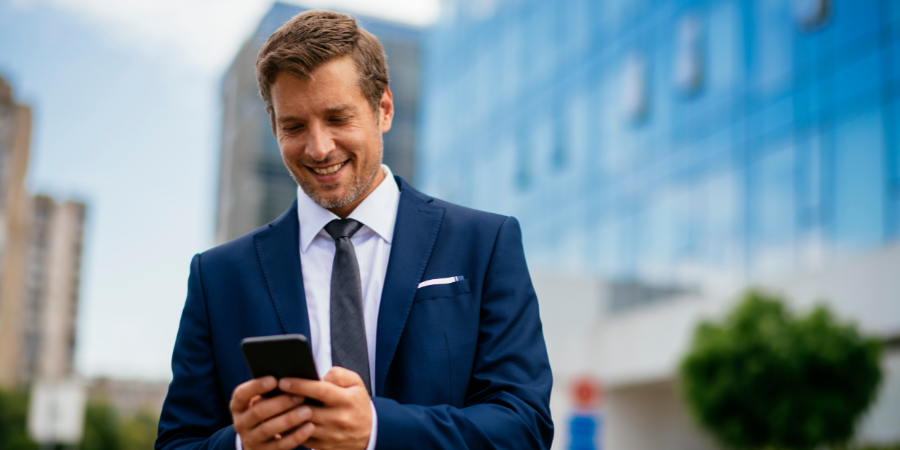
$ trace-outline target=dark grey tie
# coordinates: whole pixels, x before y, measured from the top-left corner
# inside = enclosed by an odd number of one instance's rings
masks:
[[[362,301],[362,292],[359,267],[354,248],[350,239],[363,225],[352,219],[332,220],[324,227],[326,231],[335,241],[336,248],[331,279],[330,313],[332,364],[354,371],[360,375],[370,395],[372,394],[370,378],[367,343]]]

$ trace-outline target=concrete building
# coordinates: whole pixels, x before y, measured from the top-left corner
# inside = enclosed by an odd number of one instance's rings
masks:
[[[718,0],[565,1],[511,0],[486,1],[446,0],[440,19],[424,38],[417,185],[427,193],[471,207],[516,216],[521,222],[526,252],[539,295],[555,383],[552,405],[558,432],[555,448],[568,446],[569,381],[586,372],[599,378],[605,386],[603,449],[712,449],[717,445],[691,422],[678,393],[674,374],[698,320],[723,314],[747,286],[764,286],[785,294],[800,311],[825,300],[840,316],[856,321],[864,331],[896,343],[900,328],[900,135],[896,131],[900,117],[900,6],[889,0],[844,0],[774,1]],[[885,359],[886,378],[877,403],[859,429],[860,441],[900,442],[900,349],[890,344]]]
[[[58,203],[47,195],[34,196],[30,226],[30,245],[27,265],[25,308],[21,317],[24,339],[19,360],[19,380],[41,379],[46,380],[59,380],[74,375],[74,355],[86,206],[82,203],[70,201]]]
[[[142,412],[154,417],[159,417],[168,389],[169,382],[156,382],[136,380],[120,380],[104,378],[91,380],[88,390],[88,396],[94,401],[102,401],[112,406],[116,411],[125,416],[133,416]]]
[[[60,380],[74,374],[74,351],[85,215],[85,205],[74,201],[59,203],[45,195],[32,196],[27,193],[24,184],[29,149],[30,115],[28,107],[14,104],[8,85],[0,79],[0,170],[3,176],[2,209],[4,227],[0,232],[0,255],[3,261],[0,290],[0,387],[23,385],[37,379]]]
[[[30,199],[25,189],[25,179],[28,166],[31,131],[31,111],[28,106],[16,103],[11,86],[0,76],[0,386],[9,386],[17,383],[17,364],[21,338],[21,323],[19,319],[22,314],[26,265],[24,263],[27,251],[27,230]]]
[[[247,233],[277,217],[288,207],[296,196],[296,184],[284,166],[276,140],[272,134],[270,120],[258,92],[255,73],[255,64],[258,51],[271,34],[291,18],[306,9],[299,6],[276,2],[262,20],[254,34],[243,45],[223,78],[222,85],[222,137],[217,206],[216,243],[221,244]],[[395,110],[391,131],[384,135],[384,161],[394,173],[412,181],[415,177],[415,152],[418,93],[420,31],[414,27],[366,17],[358,16],[359,24],[380,39],[387,57]]]

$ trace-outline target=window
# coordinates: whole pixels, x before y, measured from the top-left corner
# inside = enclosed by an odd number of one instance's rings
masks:
[[[708,273],[721,275],[725,272],[738,272],[742,262],[742,249],[739,232],[743,208],[742,174],[729,167],[723,167],[712,170],[698,179],[692,194],[693,209],[691,221],[694,227],[692,231],[696,255],[700,264]]]
[[[516,157],[516,169],[515,180],[517,187],[521,190],[526,190],[530,185],[532,181],[531,159],[532,147],[530,136],[530,131],[528,127],[522,126],[519,130],[515,145]]]
[[[683,259],[688,256],[690,239],[690,190],[685,186],[671,182],[664,185],[658,190],[651,192],[645,208],[638,217],[639,223],[637,224],[640,235],[636,241],[639,253],[636,258],[640,267],[640,274],[647,279],[658,281],[671,281],[674,274],[670,272]]]
[[[622,105],[624,113],[629,120],[636,121],[640,121],[646,117],[648,110],[648,95],[646,62],[641,54],[635,52],[627,56],[624,65],[622,77]]]
[[[750,219],[753,224],[754,236],[752,245],[755,269],[761,275],[774,275],[785,272],[792,268],[797,209],[795,202],[795,170],[794,149],[789,145],[781,144],[753,165],[751,169],[752,178],[753,208]]]
[[[703,84],[704,77],[701,36],[702,32],[699,19],[693,15],[689,14],[682,18],[678,25],[676,40],[677,44],[674,71],[674,82],[676,87],[685,94],[692,94],[698,92]]]
[[[729,0],[718,3],[710,9],[708,25],[707,54],[709,86],[710,90],[724,90],[733,86],[739,81],[743,67],[742,63],[744,54],[743,32],[737,4],[733,0]]]
[[[834,220],[833,227],[834,237],[839,248],[852,250],[879,244],[884,236],[883,230],[885,221],[885,194],[886,190],[883,132],[880,114],[876,110],[835,127],[835,147],[833,199]]]
[[[814,30],[825,24],[830,16],[831,10],[830,0],[794,0],[793,5],[793,9],[794,17],[801,29],[808,31]]]

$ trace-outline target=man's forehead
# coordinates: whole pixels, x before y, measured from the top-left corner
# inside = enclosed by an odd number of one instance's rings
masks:
[[[273,97],[274,102],[273,106],[278,116],[317,114],[354,113],[367,103],[351,97],[347,95],[331,96],[319,96],[291,95],[289,93],[279,100]]]
[[[295,85],[298,84],[314,84],[314,85],[339,83],[340,84],[358,84],[359,79],[358,72],[356,65],[350,56],[342,56],[344,57],[333,58],[322,63],[310,72],[300,72],[284,68],[277,71],[272,78],[272,85],[273,89],[278,83]]]
[[[308,112],[329,113],[354,109],[358,109],[358,103],[368,103],[356,76],[356,70],[352,60],[342,58],[327,62],[305,77],[283,70],[276,74],[271,87],[273,105],[275,109],[304,110]]]

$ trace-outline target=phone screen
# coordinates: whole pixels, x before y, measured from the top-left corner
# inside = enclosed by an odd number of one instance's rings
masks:
[[[312,354],[306,337],[301,334],[288,334],[284,335],[265,336],[246,338],[241,341],[241,349],[253,378],[272,376],[278,379],[289,377],[315,380],[319,379]],[[263,395],[263,397],[271,397],[283,394],[281,390],[277,388]],[[316,400],[307,399],[306,404],[322,404]]]

